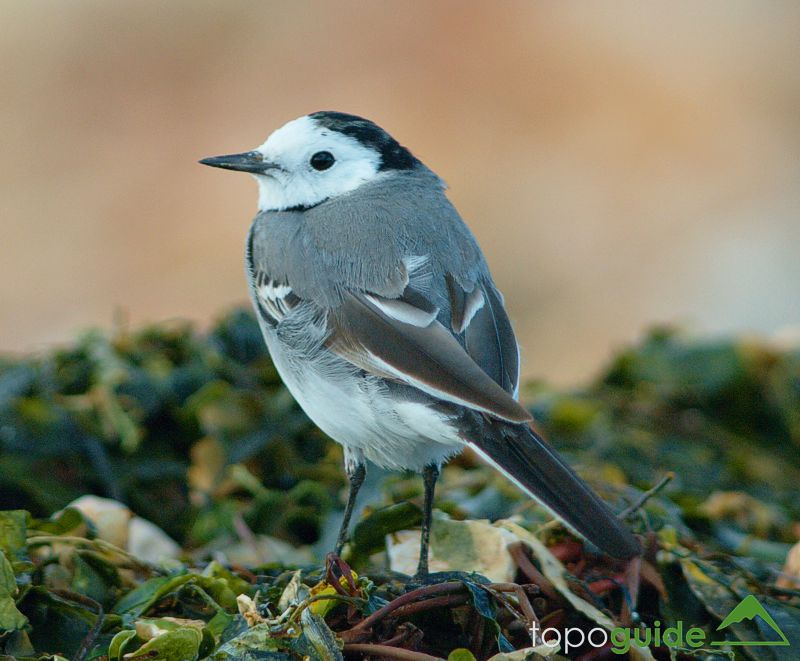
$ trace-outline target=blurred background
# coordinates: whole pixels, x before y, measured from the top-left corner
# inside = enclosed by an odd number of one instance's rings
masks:
[[[86,325],[110,327],[116,314],[135,324],[178,317],[207,322],[247,297],[242,262],[244,237],[256,205],[256,187],[251,178],[197,166],[200,157],[250,149],[288,119],[322,108],[365,115],[383,126],[449,182],[451,198],[476,233],[506,299],[522,345],[525,376],[572,383],[594,373],[612,352],[655,323],[678,322],[696,333],[783,333],[800,323],[800,4],[793,2],[552,3],[548,2],[337,2],[73,1],[69,3],[6,0],[0,4],[0,59],[0,232],[0,351],[39,350],[71,338]]]

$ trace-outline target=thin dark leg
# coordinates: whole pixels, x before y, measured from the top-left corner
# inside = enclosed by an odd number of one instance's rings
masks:
[[[334,552],[339,556],[347,539],[350,520],[353,512],[358,492],[364,481],[366,474],[366,469],[364,463],[359,463],[351,468],[348,465],[347,470],[350,485],[348,498],[343,517]]]
[[[424,490],[424,500],[419,562],[416,577],[422,579],[428,575],[428,558],[433,505],[435,485],[440,473],[440,467],[437,463],[426,466],[423,470]]]

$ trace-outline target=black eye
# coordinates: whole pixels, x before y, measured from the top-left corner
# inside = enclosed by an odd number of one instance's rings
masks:
[[[310,159],[310,163],[313,168],[319,171],[327,170],[334,164],[335,160],[334,156],[329,151],[320,151],[312,155]]]

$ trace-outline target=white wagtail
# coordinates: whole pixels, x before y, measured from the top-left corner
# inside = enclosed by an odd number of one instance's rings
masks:
[[[387,468],[421,471],[424,478],[424,504],[418,576],[426,576],[434,485],[444,461],[469,446],[568,525],[610,555],[625,560],[641,553],[637,540],[598,497],[530,426],[531,415],[516,401],[519,378],[519,349],[499,292],[477,242],[445,194],[445,183],[379,126],[359,116],[327,111],[306,115],[282,126],[254,151],[202,159],[204,165],[252,173],[259,186],[259,212],[252,224],[246,244],[246,271],[254,307],[272,360],[289,390],[317,426],[342,445],[350,489],[335,551],[341,553],[357,493],[365,477],[365,459]]]

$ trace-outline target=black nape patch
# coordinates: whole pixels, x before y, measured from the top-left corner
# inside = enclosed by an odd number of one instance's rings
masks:
[[[312,204],[306,205],[300,204],[282,209],[280,209],[280,212],[302,212],[307,211],[316,207],[326,202],[330,198],[325,198],[317,202]]]
[[[415,168],[420,162],[409,150],[401,145],[384,130],[370,120],[354,115],[332,111],[321,111],[308,115],[324,127],[354,138],[363,144],[374,149],[381,154],[381,165],[380,170],[407,170]]]

